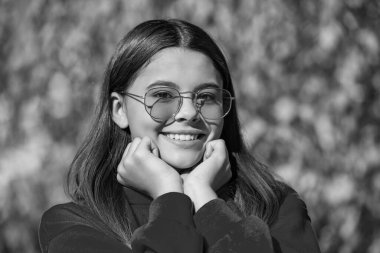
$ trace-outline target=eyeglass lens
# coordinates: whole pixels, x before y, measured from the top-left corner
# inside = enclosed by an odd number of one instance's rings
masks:
[[[148,91],[145,96],[145,104],[150,115],[157,120],[166,120],[170,118],[179,111],[181,104],[181,95],[178,90],[168,87],[160,87],[156,88],[153,88]],[[193,101],[197,109],[205,119],[218,119],[224,117],[230,110],[232,98],[228,91],[222,89],[212,88],[206,88],[197,92],[194,100]]]

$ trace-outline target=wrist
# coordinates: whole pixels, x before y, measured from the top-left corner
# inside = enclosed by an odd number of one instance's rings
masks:
[[[216,193],[215,192],[210,186],[199,184],[195,184],[185,183],[184,186],[184,193],[190,197],[193,202],[195,210],[196,211],[197,211],[205,204],[214,199],[218,198]]]
[[[151,195],[153,199],[157,199],[156,198],[167,193],[174,192],[180,193],[184,193],[182,185],[180,181],[178,179],[178,183],[177,181],[173,182],[174,181],[168,182],[164,182],[154,191],[153,191]]]

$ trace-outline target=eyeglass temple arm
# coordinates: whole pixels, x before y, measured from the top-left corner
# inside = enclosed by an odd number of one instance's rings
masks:
[[[150,108],[154,107],[152,106],[146,105],[144,102],[144,97],[142,96],[137,95],[132,93],[124,92],[125,91],[121,92],[120,93],[129,97],[141,103],[147,107]],[[140,100],[141,99],[143,100]]]

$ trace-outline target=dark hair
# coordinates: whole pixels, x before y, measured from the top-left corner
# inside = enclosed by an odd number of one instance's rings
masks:
[[[68,192],[75,202],[85,204],[108,225],[113,232],[124,242],[128,244],[131,233],[125,209],[125,200],[123,194],[123,186],[117,182],[115,171],[121,159],[124,150],[131,139],[129,131],[121,129],[114,123],[111,117],[111,93],[124,91],[134,80],[140,70],[146,66],[154,55],[165,48],[174,47],[180,47],[200,52],[209,57],[220,74],[223,81],[223,88],[227,89],[234,97],[234,92],[228,67],[225,59],[219,48],[208,34],[198,27],[185,21],[170,19],[172,20],[153,20],[142,23],[129,32],[119,43],[106,69],[96,116],[93,126],[73,161],[67,179]],[[225,142],[229,152],[233,173],[232,179],[226,188],[229,195],[245,215],[255,214],[270,224],[279,208],[283,184],[275,180],[270,171],[256,160],[248,152],[241,136],[235,101],[233,103],[230,113],[226,116],[221,137]]]

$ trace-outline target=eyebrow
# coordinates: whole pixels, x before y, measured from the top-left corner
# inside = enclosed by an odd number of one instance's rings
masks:
[[[162,86],[169,87],[170,87],[178,89],[179,87],[178,85],[172,82],[168,81],[164,81],[158,80],[160,81],[156,81],[152,83],[146,87],[146,90],[148,90],[152,88],[159,87],[164,87]]]
[[[181,88],[175,83],[168,81],[163,81],[159,80],[152,83],[146,87],[146,90],[148,90],[152,88],[161,87],[170,87],[175,88],[178,90]],[[206,88],[223,88],[221,87],[217,83],[211,82],[206,82],[208,83],[203,83],[198,85],[195,89],[196,90],[200,90]]]

